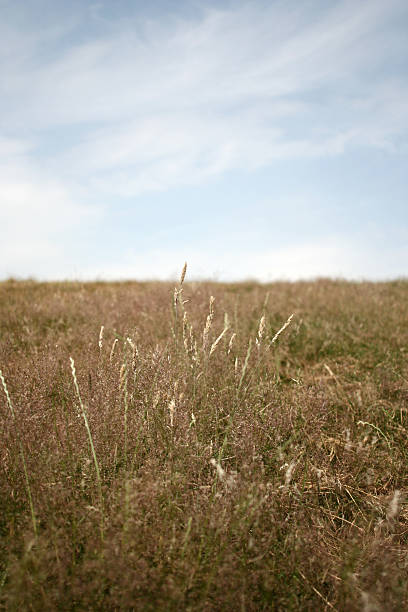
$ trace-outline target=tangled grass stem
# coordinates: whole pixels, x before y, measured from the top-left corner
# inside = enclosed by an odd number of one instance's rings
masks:
[[[70,357],[71,370],[75,388],[85,426],[88,436],[95,468],[97,481],[99,500],[100,504],[101,518],[100,530],[102,540],[104,535],[104,509],[101,477],[99,465],[97,458],[92,435],[89,425],[86,408],[82,400],[77,379],[74,359]]]
[[[33,530],[36,537],[38,533],[36,516],[33,502],[30,482],[28,474],[27,465],[24,450],[20,433],[19,428],[17,428],[17,432],[18,438],[20,455],[22,463],[25,480],[27,494],[29,502]],[[16,424],[16,418],[15,413],[8,390],[6,382],[1,369],[0,370],[0,378],[6,398],[13,420]]]

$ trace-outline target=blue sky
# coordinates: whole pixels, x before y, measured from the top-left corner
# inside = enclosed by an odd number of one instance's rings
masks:
[[[185,1],[124,1],[0,0],[0,278],[66,279],[175,278],[187,259],[190,277],[229,280],[256,278],[262,281],[330,276],[357,279],[384,279],[408,276],[408,3],[404,0]]]

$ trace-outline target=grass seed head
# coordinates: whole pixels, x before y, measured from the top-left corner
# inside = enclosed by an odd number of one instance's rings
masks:
[[[217,338],[213,343],[211,347],[209,355],[211,356],[212,354],[215,350],[218,344],[229,329],[230,328],[226,327]]]
[[[6,382],[3,375],[2,371],[0,369],[0,379],[2,383],[3,389],[6,396],[7,403],[8,405],[13,419],[15,418],[15,414],[14,410],[8,390]]]
[[[186,275],[187,267],[187,262],[185,262],[181,273],[180,282],[180,286],[182,286]]]
[[[234,332],[231,337],[229,342],[227,354],[229,355],[231,351],[236,337],[236,333]]]
[[[118,341],[118,340],[119,339],[115,338],[112,344],[110,355],[110,361],[112,361],[114,356],[115,348]]]
[[[399,512],[401,500],[401,491],[395,490],[394,494],[388,506],[386,516],[388,522],[392,524],[397,517]]]
[[[285,323],[278,331],[273,338],[271,342],[272,345],[278,338],[281,333],[287,328],[291,321],[294,316],[294,312],[293,314],[291,314]]]
[[[265,334],[266,324],[266,322],[265,315],[262,315],[262,316],[259,323],[258,331],[256,341],[257,346],[259,347]]]
[[[169,404],[168,409],[169,407],[170,422],[170,426],[173,427],[174,425],[175,405],[176,407],[175,401],[176,400],[172,399]]]
[[[213,307],[215,299],[212,295],[210,298],[209,307],[209,311],[203,333],[203,350],[205,350],[208,344],[209,334],[212,324],[214,316],[214,309]]]
[[[102,325],[100,329],[98,345],[99,345],[99,349],[101,352],[103,344],[103,343],[104,325]]]

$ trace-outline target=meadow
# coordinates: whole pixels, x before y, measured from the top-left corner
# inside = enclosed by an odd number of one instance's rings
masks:
[[[7,610],[243,610],[336,610],[369,612],[408,609],[408,280],[374,283],[325,280],[274,284],[191,282],[186,277],[174,283],[42,283],[10,280],[0,283],[0,608]]]

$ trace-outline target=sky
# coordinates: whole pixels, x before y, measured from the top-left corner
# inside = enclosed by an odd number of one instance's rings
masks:
[[[73,279],[175,279],[187,260],[188,277],[225,281],[255,279],[263,282],[324,277],[377,280],[408,277],[408,1],[402,0],[327,0],[177,1],[0,0],[0,278]]]

